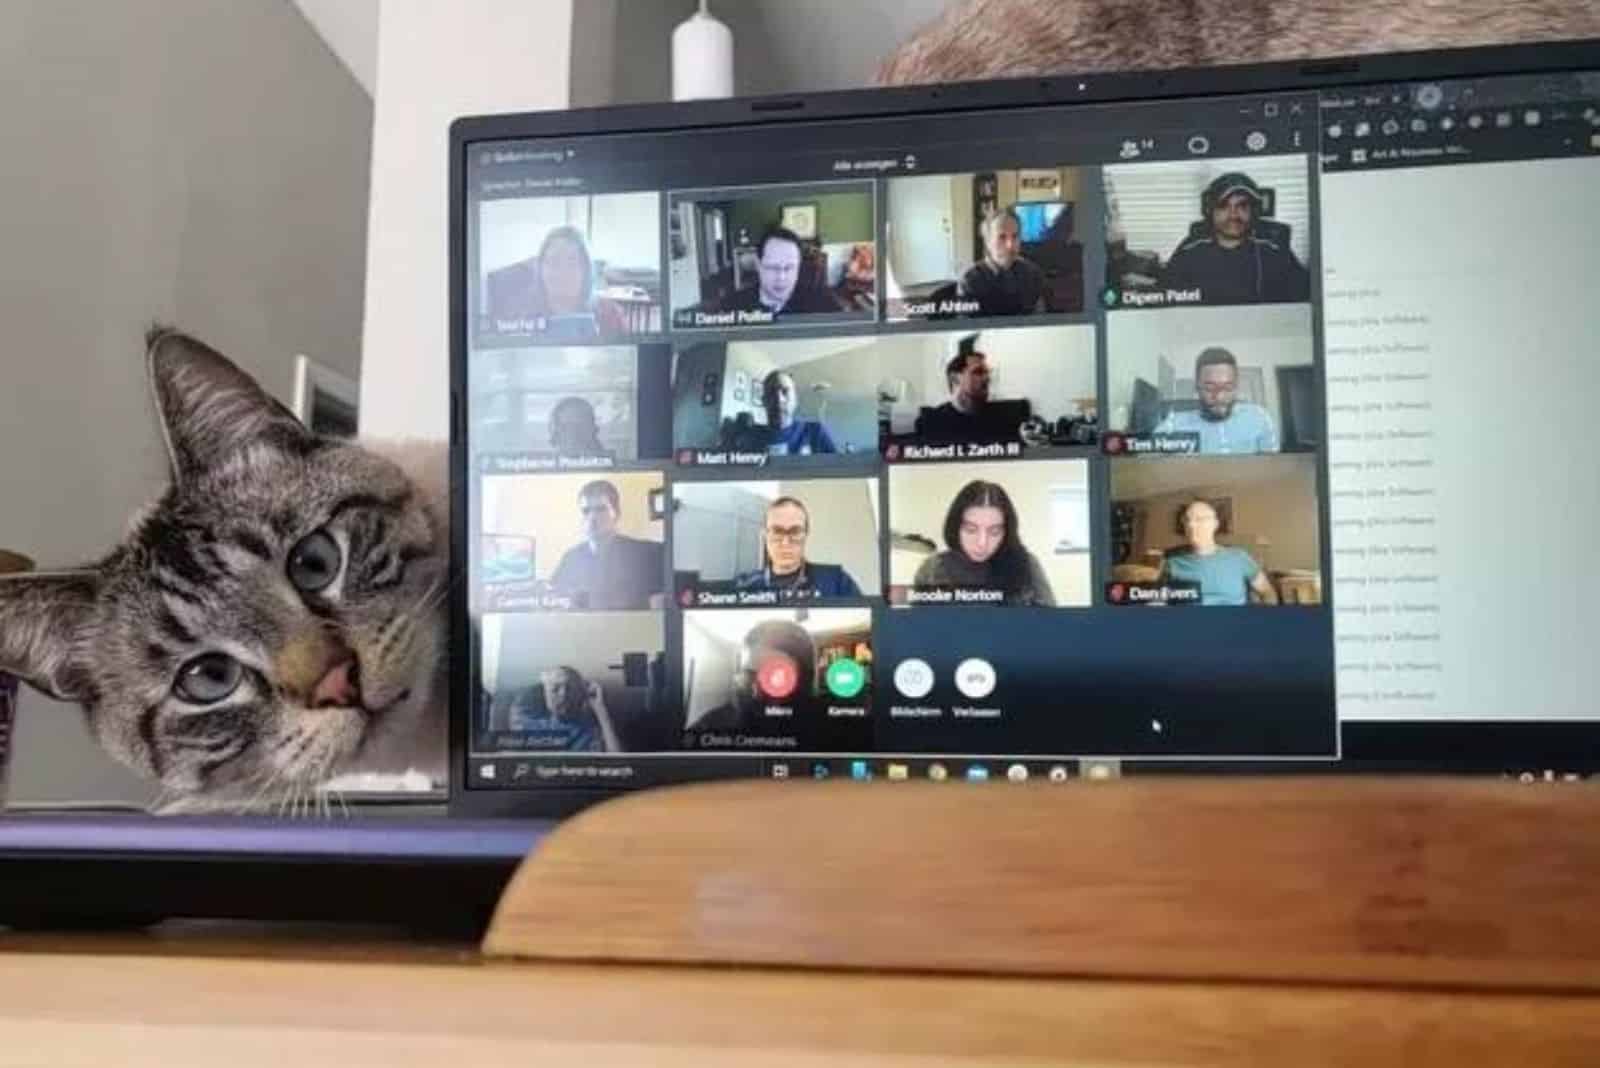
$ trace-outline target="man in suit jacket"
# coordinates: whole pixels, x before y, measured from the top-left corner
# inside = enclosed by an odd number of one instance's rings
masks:
[[[736,291],[721,303],[717,311],[769,311],[775,319],[798,314],[821,314],[839,312],[843,307],[829,290],[818,284],[804,284],[801,278],[804,260],[801,238],[784,227],[773,227],[764,233],[758,246],[757,285]]]

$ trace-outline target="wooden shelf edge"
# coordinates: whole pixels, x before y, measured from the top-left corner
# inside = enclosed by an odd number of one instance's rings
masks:
[[[1470,780],[1270,778],[1124,780],[1108,784],[721,783],[645,792],[592,808],[564,825],[523,863],[504,893],[482,948],[491,957],[557,960],[703,963],[996,974],[1418,985],[1488,989],[1600,991],[1600,790],[1584,785],[1538,786]]]

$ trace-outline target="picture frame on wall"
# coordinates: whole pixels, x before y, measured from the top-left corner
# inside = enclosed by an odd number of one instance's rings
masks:
[[[300,353],[295,361],[294,414],[314,433],[343,438],[356,437],[359,419],[359,386],[355,381],[311,359]]]
[[[815,240],[818,235],[818,204],[814,202],[784,204],[780,206],[780,225],[794,233],[803,240]]]

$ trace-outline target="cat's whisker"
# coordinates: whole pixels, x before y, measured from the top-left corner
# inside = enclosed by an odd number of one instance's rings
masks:
[[[409,621],[434,609],[448,593],[458,588],[464,582],[465,574],[459,574],[450,579],[443,577],[435,580],[410,609],[400,614],[399,619]]]
[[[283,772],[278,768],[274,768],[271,773],[264,777],[260,787],[247,803],[243,811],[251,811],[261,804],[266,796],[280,780]]]

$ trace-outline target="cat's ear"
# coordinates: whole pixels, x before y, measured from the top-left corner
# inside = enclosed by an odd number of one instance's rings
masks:
[[[94,698],[93,685],[84,663],[86,630],[97,599],[101,579],[96,571],[72,571],[66,572],[0,576],[0,671],[20,678],[36,688],[60,700],[86,702]]]
[[[281,404],[227,358],[186,334],[156,326],[147,335],[149,375],[171,461],[174,481],[180,483],[208,469],[243,446],[264,441],[291,452],[304,452],[316,438]]]

